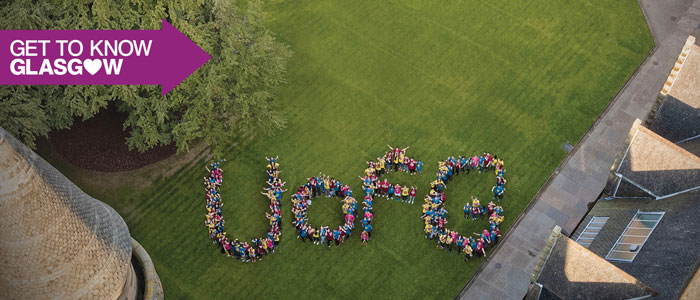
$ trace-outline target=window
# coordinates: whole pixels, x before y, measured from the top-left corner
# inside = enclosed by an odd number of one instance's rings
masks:
[[[608,217],[596,217],[594,216],[579,236],[576,241],[583,246],[587,248],[589,247],[602,228],[608,220]]]
[[[632,219],[622,234],[618,239],[606,257],[607,260],[632,262],[640,250],[664,215],[664,212],[646,212],[638,211]]]

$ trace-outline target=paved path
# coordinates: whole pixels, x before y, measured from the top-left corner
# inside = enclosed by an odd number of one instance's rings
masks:
[[[635,119],[646,119],[688,35],[696,31],[700,20],[700,0],[639,0],[654,36],[656,47],[593,125],[546,183],[518,221],[513,225],[504,238],[456,298],[465,299],[508,299],[521,300],[527,291],[537,258],[555,225],[561,226],[564,234],[571,234],[587,212],[587,203],[595,201],[605,186],[614,159],[623,148],[630,128]]]

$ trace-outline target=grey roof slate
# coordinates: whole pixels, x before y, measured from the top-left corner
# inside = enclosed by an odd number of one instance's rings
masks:
[[[690,137],[700,135],[700,108],[695,108],[683,102],[672,96],[666,95],[664,99],[651,124],[650,129],[674,143]]]
[[[620,164],[617,173],[634,182],[658,196],[665,196],[700,186],[700,158],[667,140],[641,125],[637,125],[631,129],[636,131]]]
[[[560,234],[557,238],[556,243],[547,258],[537,280],[543,287],[540,296],[545,295],[547,299],[626,299],[657,294],[652,289],[631,275],[565,236]]]
[[[693,192],[661,200],[619,199],[598,201],[588,214],[587,220],[594,216],[609,217],[608,221],[588,249],[601,257],[606,256],[635,214],[639,210],[644,211],[665,212],[665,214],[636,257],[632,262],[611,262],[616,266],[645,283],[659,293],[658,299],[677,299],[683,291],[700,264],[700,198],[700,192]],[[571,237],[577,236],[586,224],[585,219]]]

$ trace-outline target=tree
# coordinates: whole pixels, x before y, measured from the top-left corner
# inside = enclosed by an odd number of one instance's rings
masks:
[[[261,133],[268,134],[284,126],[285,122],[276,107],[275,91],[285,82],[286,62],[292,54],[288,47],[277,41],[264,26],[265,17],[260,1],[251,1],[243,13],[231,0],[80,0],[46,1],[16,0],[0,2],[0,29],[160,29],[160,19],[165,18],[213,57],[163,98],[157,86],[0,86],[0,125],[32,147],[36,137],[48,134],[49,130],[69,128],[75,117],[88,119],[107,106],[109,101],[115,101],[119,110],[129,112],[123,127],[131,131],[127,140],[128,148],[144,151],[154,146],[176,142],[179,151],[187,151],[194,140],[202,138],[217,156],[236,138]]]

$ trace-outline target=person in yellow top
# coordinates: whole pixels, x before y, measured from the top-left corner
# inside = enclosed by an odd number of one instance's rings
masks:
[[[378,160],[377,169],[377,173],[379,173],[379,175],[383,174],[383,171],[385,167],[385,162],[383,158],[379,158]]]
[[[264,240],[260,243],[261,245],[264,252],[265,250],[265,254],[269,253],[267,245],[267,244]],[[262,260],[262,257],[261,258]]]
[[[444,244],[446,243],[446,235],[442,233],[440,233],[439,236],[439,246],[440,248],[444,248]]]
[[[314,244],[318,244],[320,241],[320,235],[319,231],[321,230],[314,230],[313,235],[312,233],[313,242]]]
[[[447,234],[446,240],[445,244],[446,243],[449,252],[451,255],[451,248],[453,240],[453,239],[450,234]]]
[[[428,239],[429,236],[431,236],[432,230],[433,232],[432,225],[426,222],[425,228],[424,233],[425,231],[425,239]]]
[[[270,189],[266,192],[262,192],[260,193],[266,196],[270,199],[276,199],[276,197],[274,193],[274,190]]]
[[[494,162],[495,167],[494,170],[494,174],[498,174],[499,170],[502,170],[504,167],[504,161],[501,159],[499,159],[495,158],[493,164]]]
[[[409,192],[409,191],[408,187],[404,185],[401,190],[402,202],[406,202],[408,198]]]
[[[370,167],[365,170],[365,174],[366,176],[371,177],[372,174],[374,174],[375,170],[373,167]]]
[[[252,262],[256,262],[256,257],[255,248],[256,247],[252,246],[248,249],[250,260],[251,258]]]
[[[463,249],[463,252],[465,257],[465,261],[466,261],[471,257],[473,256],[472,252],[474,251],[468,243],[466,243]]]
[[[266,216],[269,220],[270,225],[272,225],[276,222],[277,218],[275,216],[271,215],[267,212],[266,211]]]
[[[480,201],[474,196],[472,196],[472,207],[479,207],[480,205]]]

